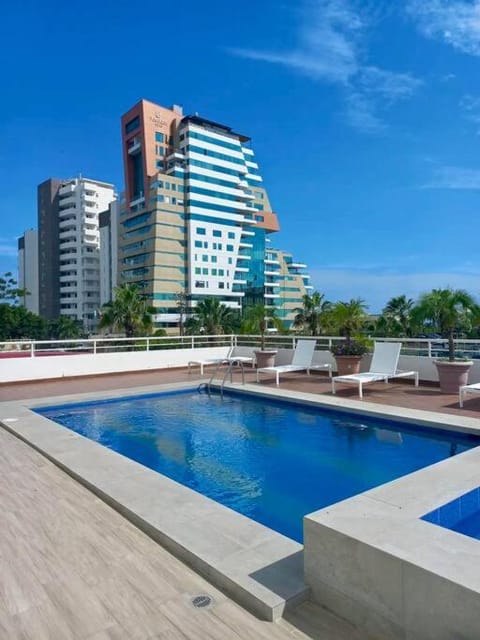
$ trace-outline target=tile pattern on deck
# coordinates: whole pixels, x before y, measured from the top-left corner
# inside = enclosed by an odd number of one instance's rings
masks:
[[[205,375],[201,378],[198,369],[189,374],[187,370],[182,368],[111,375],[11,384],[0,384],[0,401],[46,397],[123,388],[133,388],[143,386],[189,381],[193,384],[208,380],[213,371],[212,367],[205,367]],[[383,382],[366,385],[364,389],[364,403],[374,402],[385,405],[440,412],[467,417],[480,418],[480,396],[468,395],[462,410],[458,405],[458,394],[444,394],[435,386],[422,386],[415,388],[410,380],[406,381],[393,380],[387,386]],[[331,385],[326,374],[313,373],[310,377],[303,373],[280,376],[280,388],[316,394],[327,394],[331,396]],[[338,384],[337,398],[359,399],[356,387]],[[276,388],[274,377],[262,375],[260,386]],[[255,382],[255,372],[245,368],[245,377],[247,382]],[[241,382],[240,375],[237,371],[234,375],[234,382]]]
[[[244,640],[277,640],[310,639],[362,640],[363,636],[347,623],[311,603],[303,604],[277,623],[262,622],[238,606],[137,529],[117,513],[31,448],[0,428],[0,467],[3,473],[0,488],[0,509],[2,514],[0,544],[0,638],[7,640]],[[190,604],[190,596],[206,592],[214,597],[215,605],[209,610],[196,610]]]

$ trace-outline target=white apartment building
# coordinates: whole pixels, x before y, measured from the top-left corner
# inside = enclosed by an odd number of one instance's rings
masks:
[[[40,314],[52,319],[60,315],[65,315],[81,322],[85,332],[95,331],[98,320],[98,313],[100,306],[100,247],[99,214],[109,208],[109,204],[115,200],[114,185],[80,177],[67,180],[50,179],[39,186],[39,261],[40,283]]]

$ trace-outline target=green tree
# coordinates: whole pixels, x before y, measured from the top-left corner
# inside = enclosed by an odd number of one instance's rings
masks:
[[[479,317],[479,308],[473,297],[464,290],[454,290],[450,288],[444,289],[435,289],[428,293],[422,295],[413,313],[416,318],[424,323],[432,330],[441,334],[443,338],[448,338],[448,358],[452,363],[455,359],[454,336],[457,331],[470,331],[473,324],[477,322]]]
[[[79,338],[82,333],[82,326],[80,321],[72,319],[69,316],[61,315],[57,319],[50,322],[48,329],[49,337],[57,340],[74,339]]]
[[[387,335],[403,337],[411,337],[413,333],[413,318],[412,313],[414,306],[414,301],[404,295],[392,297],[387,303],[382,311],[382,315],[377,324],[377,328],[384,328]]]
[[[352,335],[361,331],[367,319],[366,312],[368,308],[364,300],[360,298],[356,298],[346,302],[341,301],[334,304],[331,310],[331,321],[340,335],[345,336],[347,342],[352,341]]]
[[[26,289],[22,289],[17,287],[17,281],[13,278],[13,274],[10,272],[5,272],[0,278],[0,302],[8,302],[14,304],[18,303],[18,299],[24,297],[29,294]]]
[[[296,313],[293,324],[293,328],[299,328],[313,336],[321,335],[324,328],[328,321],[328,316],[332,306],[322,293],[315,291],[312,295],[304,294],[302,301],[302,307],[295,309]]]
[[[245,307],[240,326],[240,333],[244,334],[253,335],[261,334],[261,349],[265,350],[265,335],[268,331],[270,322],[278,333],[286,333],[286,327],[280,318],[276,317],[274,309],[265,306],[264,304],[259,303]]]
[[[178,310],[179,316],[179,332],[180,336],[183,336],[185,332],[185,316],[188,310],[188,299],[187,295],[185,291],[180,292],[175,294],[176,306]]]
[[[102,307],[101,316],[99,328],[108,328],[125,332],[126,337],[133,337],[137,335],[149,334],[153,328],[152,315],[156,310],[149,306],[137,285],[128,283],[115,288],[113,301],[106,304]]]
[[[40,340],[47,338],[47,324],[44,319],[21,306],[15,306],[5,303],[0,303],[0,341],[25,339],[28,340]]]
[[[238,316],[236,312],[222,303],[215,297],[207,297],[199,301],[194,310],[194,315],[187,321],[186,326],[190,333],[204,333],[210,335],[217,335],[232,332],[238,323]]]

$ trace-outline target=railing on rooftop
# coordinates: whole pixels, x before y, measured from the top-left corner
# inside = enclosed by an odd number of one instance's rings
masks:
[[[230,347],[237,346],[259,348],[261,339],[260,335],[242,335],[229,334],[225,335],[207,335],[144,337],[127,338],[123,337],[109,337],[69,340],[45,340],[39,341],[19,340],[0,342],[0,356],[18,357],[74,354],[96,354],[122,352],[163,350],[172,349],[191,349],[215,347]],[[383,338],[377,337],[376,341],[402,342],[402,355],[411,356],[420,356],[432,358],[444,357],[448,356],[448,341],[443,339],[409,338]],[[265,336],[266,347],[274,349],[293,349],[298,339],[313,339],[317,341],[316,350],[328,350],[333,345],[345,339],[337,336],[320,336],[314,337],[275,334]],[[475,359],[480,359],[480,339],[459,339],[455,341],[456,356]]]

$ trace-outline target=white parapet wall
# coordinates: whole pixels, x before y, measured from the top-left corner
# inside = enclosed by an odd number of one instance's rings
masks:
[[[174,345],[171,338],[151,338],[147,348],[147,338],[134,339],[137,343],[134,347],[126,341],[124,346],[120,343],[103,339],[85,341],[79,340],[54,343],[36,343],[22,342],[2,343],[0,350],[10,352],[8,357],[0,357],[0,383],[131,372],[176,367],[186,367],[189,361],[206,359],[225,358],[234,347],[236,355],[251,356],[254,349],[259,348],[254,335],[249,344],[244,346],[237,345],[237,337],[246,340],[245,336],[221,336],[205,337],[193,336],[175,340],[184,341]],[[419,372],[420,381],[438,383],[438,377],[433,358],[419,355],[401,355],[398,367],[403,370],[415,370]],[[277,348],[275,363],[281,365],[290,363],[294,352],[293,347],[295,337],[283,337],[281,346],[276,347],[274,341],[268,341],[268,347]],[[314,354],[313,364],[330,363],[334,372],[336,368],[335,359],[325,345],[317,343],[317,349]],[[480,382],[480,360],[474,360],[469,376],[469,383]],[[367,355],[362,358],[361,371],[368,371],[371,356]],[[14,357],[11,351],[18,351],[20,357]],[[111,348],[118,349],[112,352],[106,351]],[[74,349],[85,349],[82,353]]]

